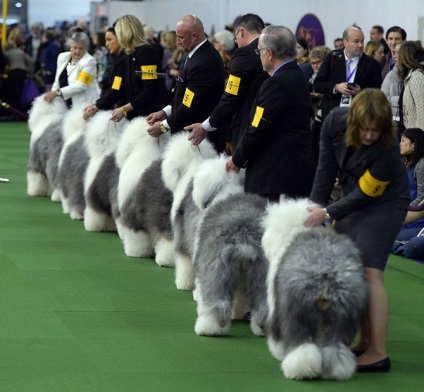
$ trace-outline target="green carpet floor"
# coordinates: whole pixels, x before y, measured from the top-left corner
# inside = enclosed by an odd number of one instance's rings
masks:
[[[10,178],[10,183],[0,183],[0,392],[39,391],[43,392],[84,391],[148,392],[197,391],[268,392],[279,391],[424,391],[424,320],[423,297],[424,266],[408,259],[392,256],[387,267],[386,282],[391,302],[390,325],[388,347],[392,362],[392,371],[388,374],[356,374],[351,380],[344,382],[312,381],[300,382],[285,380],[277,363],[267,351],[265,339],[253,336],[246,321],[233,323],[230,337],[220,338],[197,337],[193,330],[196,315],[191,293],[176,290],[173,280],[174,270],[159,268],[151,259],[136,259],[125,257],[118,235],[111,233],[87,233],[82,222],[74,221],[62,213],[60,204],[52,203],[49,198],[28,197],[26,193],[26,167],[28,155],[29,135],[26,123],[4,123],[0,124],[0,177]]]

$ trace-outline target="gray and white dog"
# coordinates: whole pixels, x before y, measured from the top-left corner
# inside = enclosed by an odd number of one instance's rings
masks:
[[[71,219],[82,220],[85,208],[84,185],[86,172],[90,158],[85,144],[85,140],[84,132],[88,123],[83,118],[83,107],[74,107],[67,112],[64,119],[63,128],[64,143],[59,160],[59,179],[63,212],[69,214]]]
[[[141,198],[146,198],[150,199],[161,197],[148,189],[144,190],[140,188],[143,174],[150,166],[152,163],[160,158],[170,137],[168,132],[156,138],[151,137],[147,132],[149,125],[143,117],[132,119],[125,127],[115,155],[117,165],[119,169],[119,176],[117,196],[118,201],[119,215],[115,220],[119,235],[123,243],[125,254],[131,257],[149,257],[154,256],[156,243],[153,242],[151,235],[141,221],[144,217],[138,211],[141,205]],[[147,203],[148,199],[143,201]]]
[[[86,173],[84,187],[86,206],[84,213],[84,226],[87,231],[116,231],[115,219],[118,215],[117,190],[118,185],[119,173],[115,158],[115,152],[117,148],[123,128],[127,122],[124,119],[117,123],[110,121],[112,111],[101,111],[89,120],[85,134],[85,143],[90,158]]]
[[[199,335],[215,336],[228,334],[231,324],[231,319],[241,319],[247,311],[251,309],[251,318],[250,325],[253,333],[260,336],[264,334],[264,326],[267,314],[266,289],[266,280],[268,264],[261,246],[261,240],[263,233],[261,222],[268,201],[258,195],[242,193],[235,193],[214,203],[206,209],[197,233],[195,250],[193,258],[196,280],[196,295],[198,316],[195,326],[195,332]]]
[[[173,201],[171,209],[171,222],[173,230],[174,240],[175,262],[175,279],[176,287],[181,290],[192,290],[194,287],[194,275],[192,259],[195,235],[202,213],[195,204],[192,197],[192,184],[194,175],[199,169],[199,165],[205,160],[217,157],[217,154],[212,145],[206,138],[199,146],[194,146],[187,140],[188,132],[182,132],[173,136],[164,150],[162,162],[162,173],[164,184],[173,193]]]
[[[282,371],[287,378],[296,380],[317,378],[345,380],[351,377],[356,369],[356,360],[349,347],[354,337],[366,307],[367,291],[360,254],[354,244],[348,237],[336,233],[330,228],[321,227],[312,229],[304,228],[303,223],[309,213],[306,208],[311,204],[306,200],[283,200],[278,204],[268,206],[267,213],[263,223],[265,229],[262,244],[270,263],[267,281],[269,315],[266,326],[268,346],[271,352],[281,363]]]
[[[31,196],[45,196],[50,195],[52,201],[59,202],[60,198],[58,171],[58,163],[63,144],[62,129],[63,118],[67,108],[63,100],[60,99],[54,100],[51,104],[44,100],[44,95],[35,99],[29,116],[28,123],[29,129],[31,133],[30,146],[30,151],[27,170],[27,193]]]

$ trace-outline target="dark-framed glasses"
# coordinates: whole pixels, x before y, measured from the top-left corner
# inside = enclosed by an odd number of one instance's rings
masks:
[[[267,50],[271,48],[267,47],[265,48],[259,48],[255,49],[255,53],[259,56],[260,56],[262,50]]]

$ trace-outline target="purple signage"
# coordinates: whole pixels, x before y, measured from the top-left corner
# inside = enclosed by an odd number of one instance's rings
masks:
[[[295,35],[304,37],[307,40],[309,48],[313,48],[317,46],[325,45],[325,41],[324,32],[321,23],[317,17],[313,14],[306,14],[305,17],[304,15],[298,24]]]

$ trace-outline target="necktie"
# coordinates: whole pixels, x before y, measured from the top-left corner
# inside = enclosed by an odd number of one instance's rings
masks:
[[[351,75],[351,66],[353,61],[354,60],[350,59],[347,61],[346,72],[346,81],[349,82],[349,79]]]

